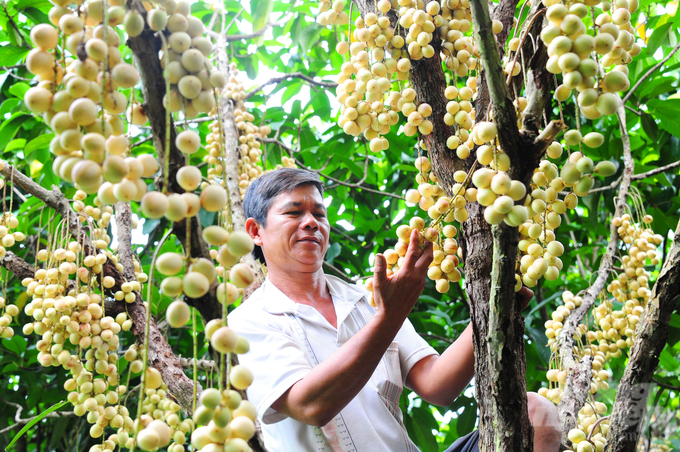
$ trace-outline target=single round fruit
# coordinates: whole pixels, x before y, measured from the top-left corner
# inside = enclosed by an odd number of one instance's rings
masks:
[[[248,265],[244,264],[236,264],[230,271],[230,280],[236,287],[241,288],[245,288],[252,284],[255,276],[253,271]]]
[[[230,372],[230,381],[233,386],[237,389],[244,390],[252,383],[253,379],[253,375],[251,371],[246,367],[242,365],[233,366]]]
[[[182,255],[176,253],[170,252],[166,252],[157,257],[155,265],[157,271],[166,276],[171,276],[175,275],[179,273],[183,267],[184,262]]]
[[[163,193],[156,191],[148,192],[142,197],[141,204],[141,208],[145,216],[151,219],[157,219],[163,217],[169,208],[169,204],[168,197]]]
[[[226,243],[229,237],[229,233],[223,228],[219,226],[208,226],[203,230],[202,235],[205,241],[209,244],[213,246],[220,246]]]
[[[187,165],[180,168],[177,173],[176,178],[179,185],[186,191],[190,192],[194,190],[199,187],[201,182],[202,176],[200,169],[195,166]]]
[[[206,210],[210,212],[216,212],[222,210],[226,204],[227,200],[227,195],[225,189],[218,185],[208,185],[201,193],[200,198],[201,206]]]
[[[187,130],[182,132],[177,135],[175,143],[178,149],[182,152],[186,154],[193,154],[199,150],[201,143],[200,136],[195,131]]]
[[[181,328],[187,324],[191,316],[191,312],[190,308],[187,303],[181,300],[176,300],[171,303],[168,307],[166,313],[166,319],[170,325],[175,328]]]
[[[153,429],[144,428],[137,435],[137,444],[141,450],[146,451],[155,451],[159,448],[161,443],[159,434]]]
[[[185,295],[190,298],[199,298],[206,294],[210,287],[210,282],[204,274],[196,271],[190,271],[185,276],[183,282],[183,290]]]
[[[220,353],[228,353],[232,352],[235,348],[238,341],[238,337],[236,333],[228,327],[224,326],[216,330],[212,335],[210,340],[213,348]]]
[[[247,254],[251,252],[254,248],[254,244],[250,236],[246,232],[242,231],[234,231],[229,235],[228,240],[228,247],[230,252],[234,255],[239,257]]]
[[[181,278],[176,276],[172,276],[164,278],[161,284],[160,288],[163,295],[170,297],[175,297],[181,294],[183,286],[183,282]]]
[[[614,163],[610,161],[601,161],[595,166],[594,172],[604,177],[608,177],[614,175],[617,171],[616,167]]]

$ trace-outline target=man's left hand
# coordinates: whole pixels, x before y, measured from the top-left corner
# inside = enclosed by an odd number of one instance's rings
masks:
[[[520,312],[526,309],[534,295],[533,291],[527,287],[523,285],[519,292],[516,293],[516,298],[520,305]]]

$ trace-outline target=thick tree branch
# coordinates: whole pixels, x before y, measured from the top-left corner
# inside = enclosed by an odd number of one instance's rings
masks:
[[[223,162],[225,171],[224,182],[229,196],[228,207],[230,214],[231,225],[235,231],[245,231],[245,216],[240,192],[238,164],[240,156],[239,143],[238,139],[239,135],[235,119],[233,101],[221,95],[219,105],[221,121],[221,133],[223,137],[225,161]],[[247,288],[244,294],[244,300],[261,285],[264,280],[264,276],[261,266],[251,253],[242,257],[242,261],[251,267],[255,274],[255,282]],[[219,34],[217,41],[217,68],[228,76],[229,72],[229,62],[226,50],[226,38],[225,34]]]
[[[636,450],[640,432],[644,420],[651,383],[659,362],[659,357],[667,341],[670,320],[680,295],[680,222],[676,228],[672,248],[655,284],[645,312],[636,330],[637,337],[630,352],[629,360],[617,390],[616,397],[610,421],[610,427],[606,449],[607,452],[632,452]]]
[[[11,272],[20,279],[29,278],[33,278],[35,275],[35,271],[34,266],[28,263],[20,257],[10,251],[7,251],[5,256],[0,259],[0,266],[1,266]]]
[[[564,322],[564,326],[557,340],[560,345],[559,352],[563,369],[568,373],[572,372],[577,363],[574,354],[574,336],[579,325],[590,310],[598,296],[604,289],[612,268],[612,260],[618,246],[619,238],[616,226],[612,223],[610,227],[610,236],[607,248],[600,264],[596,280],[583,297],[581,305],[571,312]],[[625,111],[622,103],[617,111],[623,145],[625,169],[616,202],[615,217],[621,216],[624,211],[632,177],[634,172],[634,161],[632,157],[628,132],[626,128]],[[565,438],[570,428],[575,427],[575,420],[566,417],[566,411],[575,404],[582,406],[586,399],[587,389],[576,390],[576,388],[572,388],[568,379],[564,394],[558,408],[563,425],[563,438]]]
[[[337,83],[328,81],[318,81],[313,78],[306,75],[300,72],[293,73],[289,73],[269,79],[268,81],[250,90],[246,95],[244,99],[245,100],[249,99],[267,86],[273,84],[279,83],[279,82],[293,78],[298,78],[303,80],[313,85],[329,88],[333,88],[337,87]]]

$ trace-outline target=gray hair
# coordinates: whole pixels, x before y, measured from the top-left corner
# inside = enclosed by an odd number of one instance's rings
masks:
[[[308,185],[314,185],[323,197],[323,185],[317,173],[302,169],[294,168],[282,168],[263,175],[251,183],[246,192],[244,200],[244,213],[246,218],[252,218],[262,227],[266,227],[266,221],[269,209],[277,196],[282,193],[289,193],[301,186]],[[262,263],[266,263],[261,248],[256,245],[252,253],[254,257]]]

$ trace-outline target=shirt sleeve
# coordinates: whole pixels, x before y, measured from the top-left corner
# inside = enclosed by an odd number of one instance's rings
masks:
[[[257,313],[252,312],[229,319],[230,323],[239,336],[243,337],[250,343],[250,350],[246,353],[239,356],[239,363],[249,368],[255,377],[252,384],[247,390],[248,399],[257,407],[258,415],[264,424],[272,424],[284,420],[287,416],[276,411],[271,406],[277,400],[292,386],[307,375],[311,368],[305,357],[303,349],[295,341],[292,331],[287,331],[284,327],[285,318],[281,315],[273,315],[262,311]]]
[[[407,318],[396,336],[394,341],[398,342],[400,363],[401,365],[402,384],[406,386],[406,380],[410,371],[415,364],[422,359],[428,356],[435,355],[439,355],[437,351],[432,347],[418,334],[410,321]]]

